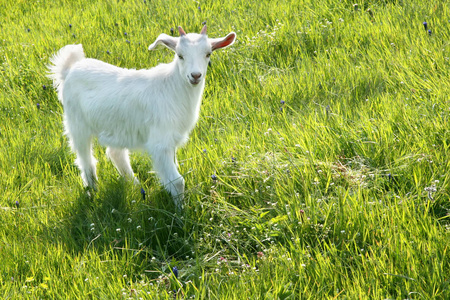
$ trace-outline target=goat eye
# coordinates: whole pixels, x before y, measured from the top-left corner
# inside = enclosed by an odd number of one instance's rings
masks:
[[[211,54],[212,53],[209,53],[205,56],[208,58],[210,58]]]
[[[179,59],[183,60],[184,58],[182,55],[178,54]]]

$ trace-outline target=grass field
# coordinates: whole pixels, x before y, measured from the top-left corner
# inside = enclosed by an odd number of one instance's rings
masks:
[[[450,6],[443,1],[405,0],[354,1],[310,0],[284,1],[172,1],[152,0],[100,1],[62,0],[48,1],[2,0],[0,10],[0,299],[427,299],[450,299],[450,120]],[[236,44],[213,55],[207,78],[200,119],[187,145],[178,151],[180,170],[186,180],[185,210],[179,213],[151,170],[151,160],[142,152],[130,156],[141,187],[122,180],[104,154],[105,149],[96,143],[95,151],[98,161],[99,191],[91,198],[86,195],[63,130],[61,105],[46,73],[50,57],[65,44],[82,43],[87,55],[122,67],[142,69],[173,60],[173,53],[166,49],[151,52],[146,49],[160,35],[180,25],[188,32],[198,32],[206,20],[210,37],[221,37],[234,30],[238,36]]]

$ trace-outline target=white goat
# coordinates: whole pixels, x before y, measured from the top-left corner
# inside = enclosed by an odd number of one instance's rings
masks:
[[[79,167],[84,184],[95,189],[97,179],[96,170],[96,161],[92,154],[92,138],[97,137],[100,143],[107,146],[107,154],[121,175],[128,177],[138,183],[130,164],[128,150],[143,149],[151,155],[154,168],[164,186],[173,195],[176,206],[180,207],[184,192],[184,179],[177,170],[176,149],[187,141],[189,133],[194,127],[198,119],[201,101],[205,83],[205,76],[212,51],[232,45],[237,35],[233,32],[222,38],[208,39],[205,25],[200,34],[188,33],[178,26],[180,37],[172,37],[162,33],[149,47],[152,51],[161,43],[176,53],[174,60],[168,64],[161,64],[151,69],[135,70],[120,68],[95,59],[85,58],[82,45],[68,45],[62,48],[51,60],[49,77],[53,80],[58,92],[58,96],[64,107],[64,123],[66,132],[73,150],[77,155],[76,163]]]

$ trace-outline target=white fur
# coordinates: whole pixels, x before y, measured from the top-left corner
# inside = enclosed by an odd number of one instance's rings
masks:
[[[92,154],[92,138],[97,137],[100,143],[107,146],[107,154],[121,174],[137,182],[129,161],[128,150],[144,149],[152,156],[154,170],[158,173],[162,183],[173,196],[177,206],[180,207],[184,191],[184,180],[177,170],[176,149],[187,141],[190,132],[197,122],[209,59],[209,54],[213,51],[233,44],[237,34],[232,32],[222,39],[207,39],[206,25],[200,34],[187,34],[179,27],[180,37],[173,37],[163,34],[149,47],[150,51],[161,43],[176,52],[174,60],[168,64],[161,64],[151,69],[135,70],[120,68],[95,59],[85,58],[81,45],[69,45],[64,47],[51,59],[50,74],[64,108],[64,125],[73,150],[77,155],[77,161],[84,184],[94,188],[97,180],[96,171],[96,161]]]

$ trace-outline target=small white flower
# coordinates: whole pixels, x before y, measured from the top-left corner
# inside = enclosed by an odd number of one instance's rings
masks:
[[[118,228],[117,227],[116,232],[120,232],[121,230],[122,229]]]
[[[430,193],[433,193],[437,191],[436,186],[432,185],[434,186],[426,187],[425,186],[424,190]]]

